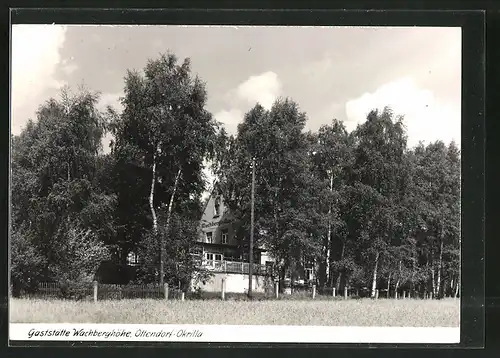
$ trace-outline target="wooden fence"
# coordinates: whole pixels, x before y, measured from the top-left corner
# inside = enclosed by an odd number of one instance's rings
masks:
[[[95,282],[87,284],[81,284],[76,287],[70,287],[68,293],[68,288],[63,287],[57,283],[40,283],[37,290],[26,295],[30,298],[38,298],[45,299],[69,297],[74,298],[100,300],[142,299],[183,299],[183,292],[176,288],[169,288],[166,284],[162,287],[159,285],[126,285],[102,284]]]
[[[195,299],[210,299],[216,298],[224,300],[229,299],[244,299],[246,294],[237,294],[226,291],[226,280],[223,279],[220,289],[216,292],[190,292],[186,293],[177,288],[169,287],[167,283],[162,287],[159,285],[122,285],[100,284],[96,282],[88,284],[81,284],[76,287],[68,288],[55,283],[41,283],[36,291],[25,295],[30,298],[48,299],[67,298],[98,301],[107,300],[136,299],[161,299],[174,300]],[[269,291],[263,294],[255,293],[255,298],[270,299],[346,299],[353,298],[370,297],[371,295],[365,296],[360,294],[359,290],[349,289],[345,288],[340,292],[336,292],[335,288],[318,288],[314,285],[308,286],[285,287],[285,291],[280,294],[278,285],[275,281]],[[396,294],[388,297],[386,290],[376,290],[373,299],[386,298],[404,299],[411,298],[416,298],[433,299],[432,294],[427,294],[422,297],[416,296],[411,296],[409,292],[402,291],[400,295]]]

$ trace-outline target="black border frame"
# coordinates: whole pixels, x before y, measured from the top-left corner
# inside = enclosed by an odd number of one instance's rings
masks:
[[[462,26],[462,186],[462,270],[461,313],[461,344],[455,345],[309,344],[303,343],[291,344],[233,343],[106,342],[9,341],[11,346],[77,346],[189,347],[326,347],[343,347],[356,348],[389,347],[478,348],[484,347],[484,198],[484,155],[485,127],[484,123],[485,71],[484,47],[485,41],[485,13],[481,11],[383,11],[379,10],[363,11],[321,10],[237,9],[175,9],[116,9],[34,8],[12,10],[10,18],[13,23],[110,24],[231,25],[257,25],[374,26]],[[1,268],[8,274],[8,241],[5,239]],[[8,288],[5,280],[0,297],[5,302],[2,308],[8,306]],[[4,231],[8,235],[8,217],[3,216]],[[4,170],[3,183],[9,183],[9,170]],[[2,310],[2,317],[8,322],[8,310]],[[9,198],[9,188],[5,185],[4,197]],[[1,212],[8,213],[8,201],[6,204]],[[7,167],[10,158],[4,157]],[[4,108],[10,108],[10,100]]]

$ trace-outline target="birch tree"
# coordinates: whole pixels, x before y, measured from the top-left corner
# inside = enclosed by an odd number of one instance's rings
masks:
[[[352,164],[352,157],[353,143],[342,122],[334,119],[331,125],[325,125],[320,128],[316,137],[316,143],[312,143],[312,148],[315,173],[319,180],[322,181],[328,193],[324,196],[326,201],[326,210],[327,232],[325,236],[324,249],[325,253],[324,262],[324,283],[333,284],[333,276],[331,272],[333,260],[343,260],[345,249],[345,243],[341,232],[344,227],[344,222],[341,213],[341,208],[342,204],[345,200],[345,195],[349,169]],[[338,249],[340,257],[335,253],[331,253],[334,247]],[[336,240],[335,244],[333,241],[334,237]]]
[[[367,202],[371,205],[365,206],[366,214],[371,216],[370,220],[365,220],[361,227],[368,235],[370,241],[365,244],[364,254],[367,262],[372,262],[371,274],[371,294],[373,298],[376,291],[381,258],[386,254],[386,250],[390,247],[391,241],[402,225],[401,219],[399,215],[399,203],[401,199],[401,188],[405,178],[401,176],[404,157],[406,150],[406,134],[403,122],[403,117],[394,115],[388,107],[381,112],[376,110],[369,113],[366,122],[357,127],[355,134],[358,144],[355,150],[355,160],[353,178],[371,199]]]
[[[149,171],[149,181],[148,204],[150,213],[151,233],[159,242],[159,280],[162,285],[165,278],[165,251],[163,235],[159,235],[158,222],[158,210],[166,210],[165,228],[164,232],[168,233],[171,219],[175,204],[188,196],[193,201],[198,199],[203,189],[203,180],[202,175],[203,161],[212,146],[215,132],[215,124],[210,113],[205,109],[207,98],[205,85],[198,76],[192,76],[190,60],[186,58],[181,64],[173,53],[167,53],[154,60],[148,61],[142,73],[137,71],[128,71],[125,80],[125,95],[122,101],[124,110],[114,127],[116,140],[114,151],[122,154],[126,149],[135,151],[138,165]]]
[[[109,257],[108,250],[104,245],[107,235],[113,235],[104,227],[113,228],[112,215],[115,197],[101,189],[98,178],[99,168],[98,161],[105,124],[104,116],[95,108],[99,98],[98,94],[82,88],[76,95],[64,88],[59,99],[52,98],[39,107],[36,121],[30,120],[19,136],[12,139],[12,219],[13,245],[12,257],[14,285],[23,286],[34,283],[39,279],[54,280],[60,283],[85,284],[92,280],[101,261]],[[16,271],[26,269],[32,272],[31,277]],[[18,256],[28,254],[23,260]],[[26,260],[32,260],[31,265]]]

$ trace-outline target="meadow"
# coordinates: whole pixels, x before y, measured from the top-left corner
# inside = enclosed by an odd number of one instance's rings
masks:
[[[304,300],[223,301],[217,300],[165,300],[142,299],[98,301],[99,302],[28,299],[10,299],[10,323],[101,323],[142,324],[221,324],[244,325],[312,325],[335,326],[402,326],[425,327],[458,327],[460,319],[460,300],[449,298],[441,300],[424,300],[414,299],[396,300],[392,299]]]

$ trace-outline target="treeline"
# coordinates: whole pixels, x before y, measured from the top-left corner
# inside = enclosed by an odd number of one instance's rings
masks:
[[[368,290],[367,294],[374,296],[377,289],[390,291],[391,296],[404,290],[414,295],[439,297],[458,295],[460,278],[460,153],[456,145],[439,142],[407,148],[407,136],[402,117],[394,115],[389,108],[369,113],[365,122],[349,134],[341,121],[333,120],[331,124],[322,126],[317,133],[303,131],[308,118],[291,99],[278,99],[269,111],[258,104],[246,114],[235,137],[222,134],[225,150],[218,155],[220,165],[217,169],[222,191],[232,211],[242,222],[239,238],[243,243],[248,242],[250,215],[250,165],[254,159],[256,167],[255,238],[257,245],[266,247],[277,260],[276,273],[283,284],[285,277],[291,276],[291,282],[311,262],[316,269],[319,286],[335,287],[338,293],[345,287],[358,290]]]
[[[257,246],[265,246],[277,260],[276,273],[282,283],[288,274],[295,278],[307,264],[314,263],[321,286],[369,288],[373,293],[378,288],[404,289],[422,293],[433,292],[435,297],[457,294],[459,285],[460,219],[460,153],[455,144],[446,145],[440,142],[408,148],[403,120],[387,109],[382,112],[373,111],[355,131],[348,133],[342,123],[335,120],[314,133],[305,131],[307,117],[291,99],[278,99],[269,111],[257,104],[246,114],[235,136],[228,135],[206,109],[207,94],[204,82],[192,73],[189,60],[179,61],[174,54],[168,53],[148,62],[142,71],[127,71],[124,81],[123,111],[119,113],[110,108],[103,112],[98,110],[99,95],[83,89],[75,95],[64,89],[59,100],[52,99],[40,106],[36,121],[30,121],[19,136],[13,136],[11,145],[11,281],[14,294],[35,288],[40,281],[54,281],[66,286],[92,281],[104,261],[125,264],[129,253],[136,252],[142,262],[134,281],[139,283],[164,282],[187,287],[191,278],[207,279],[206,273],[198,271],[196,259],[190,253],[196,240],[203,207],[202,194],[210,186],[203,174],[204,163],[210,163],[220,190],[231,210],[241,223],[237,236],[243,248],[249,240],[251,172],[252,159],[256,162],[255,238]],[[101,143],[107,132],[113,137],[108,154],[102,152]]]

